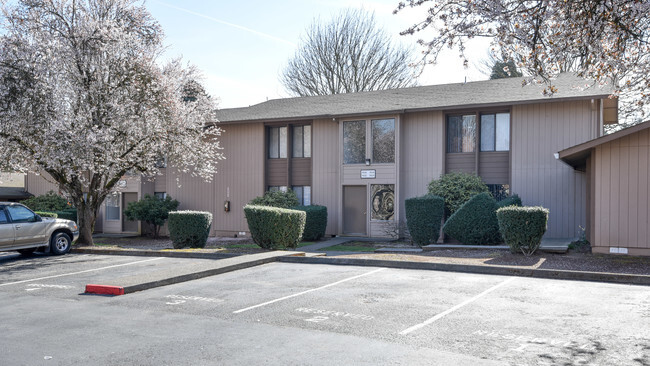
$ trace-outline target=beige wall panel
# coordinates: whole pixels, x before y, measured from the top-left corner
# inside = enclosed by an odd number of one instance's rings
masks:
[[[167,193],[180,202],[179,210],[200,210],[213,212],[213,224],[211,230],[211,236],[218,231],[231,232],[235,234],[240,231],[248,231],[242,207],[253,198],[264,193],[264,126],[260,124],[243,124],[241,125],[227,125],[222,127],[224,131],[220,140],[226,160],[220,160],[217,166],[218,171],[212,182],[208,183],[199,178],[194,178],[186,174],[167,174]],[[226,200],[230,200],[231,212],[225,212],[223,207]],[[175,177],[179,177],[179,188]]]
[[[59,192],[58,185],[54,183],[52,178],[46,173],[38,175],[31,173],[27,173],[25,180],[25,190],[30,193],[36,196],[45,194],[50,191]]]
[[[162,167],[161,171],[161,175],[154,177],[154,192],[167,192],[167,183],[166,174],[167,169]]]
[[[379,165],[361,166],[357,165],[349,166],[343,165],[342,172],[343,185],[361,185],[369,183],[374,184],[395,184],[396,176],[396,168],[394,164],[384,165]],[[375,170],[376,178],[372,179],[361,179],[361,170]],[[381,182],[383,183],[376,183]]]
[[[645,255],[650,247],[650,229],[648,228],[650,215],[649,201],[650,193],[650,136],[647,130],[622,138],[595,148],[595,174],[597,182],[595,192],[595,221],[598,226],[595,231],[597,235],[592,242],[599,252],[607,252],[609,247],[624,247],[629,249],[629,254]]]
[[[443,113],[439,111],[434,112],[409,113],[403,116],[401,123],[400,187],[397,187],[400,191],[400,219],[405,220],[404,200],[410,198],[427,194],[427,187],[430,181],[444,173],[445,160],[444,141],[444,122]]]
[[[392,230],[395,225],[395,221],[371,221],[369,227],[370,225],[370,237],[390,237],[389,230]]]
[[[340,163],[339,158],[338,123],[334,122],[330,119],[313,120],[312,133],[312,159],[313,169],[312,192],[312,203],[315,204],[326,206],[328,210],[328,222],[325,234],[332,235],[338,234],[338,224],[339,206],[341,201],[339,196],[340,186],[339,172],[338,168]]]
[[[575,171],[569,166],[554,158],[554,153],[593,138],[594,127],[597,123],[592,112],[591,101],[573,101],[571,102],[559,102],[530,105],[516,105],[512,107],[511,132],[511,155],[512,163],[511,182],[512,192],[520,195],[525,205],[540,205],[550,210],[548,228],[545,238],[566,238],[577,237],[580,231],[579,226],[586,227],[586,174]]]

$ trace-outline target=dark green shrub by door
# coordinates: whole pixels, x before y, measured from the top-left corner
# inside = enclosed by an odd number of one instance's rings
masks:
[[[488,192],[488,187],[483,182],[480,177],[474,174],[456,172],[452,172],[442,175],[439,179],[435,179],[430,182],[428,186],[428,193],[442,197],[445,202],[445,216],[448,217],[454,213],[467,201],[478,193]]]
[[[246,205],[244,211],[252,238],[256,244],[265,249],[278,249],[295,248],[300,241],[303,234],[307,214],[303,211],[264,206]]]
[[[411,198],[405,200],[405,212],[408,228],[412,241],[418,245],[421,246],[436,242],[439,236],[441,222],[444,212],[444,201],[442,197],[431,195]]]
[[[476,195],[459,208],[454,214],[447,219],[443,228],[443,232],[447,235],[459,241],[464,244],[473,245],[488,245],[501,243],[502,239],[499,230],[498,220],[496,216],[497,203],[490,193],[485,192]]]
[[[324,236],[327,225],[327,217],[328,219],[327,207],[318,205],[312,205],[308,206],[298,206],[293,209],[306,212],[306,217],[304,231],[302,237],[303,240],[318,240]]]
[[[497,214],[500,231],[506,243],[510,248],[512,252],[522,252],[525,256],[530,256],[539,248],[543,236],[547,228],[549,210],[542,207],[520,207],[510,206],[498,209]]]
[[[212,220],[212,215],[210,212],[196,211],[173,211],[169,213],[167,222],[169,233],[175,249],[187,247],[201,248],[206,246]]]

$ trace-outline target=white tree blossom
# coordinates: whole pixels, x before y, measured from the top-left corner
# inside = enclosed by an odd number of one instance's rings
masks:
[[[124,174],[133,172],[151,176],[159,174],[158,160],[165,155],[177,169],[209,180],[216,172],[216,162],[223,158],[217,137],[221,131],[213,124],[215,104],[206,93],[197,91],[199,76],[197,70],[176,59],[161,67],[157,59],[162,51],[163,32],[141,3],[131,0],[18,0],[14,5],[4,4],[2,9],[0,49],[0,169],[26,172],[47,172],[77,206],[81,233],[80,242],[92,243],[92,231],[99,207]]]
[[[592,83],[599,85],[612,84],[617,95],[628,102],[622,114],[641,116],[650,104],[650,0],[539,0],[531,1],[509,0],[410,0],[405,2],[400,2],[395,13],[406,7],[427,6],[426,17],[401,34],[413,34],[428,28],[434,29],[433,36],[417,41],[424,47],[422,63],[435,62],[441,50],[447,47],[458,49],[463,60],[467,63],[465,52],[467,41],[476,37],[492,37],[492,50],[504,60],[512,60],[528,77],[525,82],[543,82],[547,84],[546,93],[551,94],[557,91],[552,81],[561,71],[571,70]]]

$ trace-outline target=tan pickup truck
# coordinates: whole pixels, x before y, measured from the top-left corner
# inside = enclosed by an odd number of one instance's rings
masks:
[[[28,255],[37,250],[59,255],[67,253],[70,249],[73,241],[77,240],[79,233],[76,222],[69,220],[41,217],[22,204],[7,202],[0,202],[0,251],[17,251],[24,255]]]

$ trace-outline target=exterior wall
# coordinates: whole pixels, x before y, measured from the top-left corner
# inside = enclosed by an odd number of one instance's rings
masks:
[[[27,173],[25,177],[25,190],[35,196],[47,194],[49,191],[60,192],[57,184],[51,182],[52,180],[47,173],[43,173],[43,175],[38,175],[31,173]],[[45,176],[49,178],[50,179],[46,179]]]
[[[591,168],[594,179],[593,187],[594,191],[592,204],[594,215],[594,226],[591,230],[592,237],[591,242],[594,252],[609,253],[609,247],[621,247],[628,248],[628,254],[635,255],[650,255],[650,229],[648,224],[650,217],[650,131],[646,129],[639,132],[604,144],[595,148],[593,152]]]
[[[211,182],[205,182],[202,178],[192,177],[188,174],[178,173],[171,168],[167,168],[166,183],[167,193],[173,198],[180,202],[179,210],[201,210],[213,213],[213,222],[210,235],[235,235],[248,229],[242,208],[252,199],[264,193],[264,127],[262,123],[257,124],[242,124],[221,126],[224,131],[220,140],[226,159],[219,161],[217,166],[218,172]],[[224,206],[225,201],[230,201],[230,211],[225,213]]]
[[[445,171],[445,154],[444,116],[441,111],[410,113],[404,115],[401,122],[400,179],[400,198],[399,202],[400,220],[405,221],[404,200],[410,198],[426,194],[428,184],[432,179],[437,178]]]
[[[328,211],[328,222],[326,230],[326,235],[335,235],[339,234],[339,228],[338,221],[341,203],[339,169],[340,165],[339,138],[339,124],[329,119],[318,119],[313,121],[312,128],[312,163],[313,167],[312,174],[312,204],[316,204],[326,206]]]
[[[578,237],[581,231],[579,227],[586,227],[587,216],[586,209],[587,192],[586,174],[574,170],[554,157],[554,153],[594,138],[598,137],[599,115],[598,101],[586,101],[557,102],[529,105],[516,105],[512,107],[511,122],[511,191],[520,195],[524,205],[540,205],[550,210],[548,226],[546,238],[569,238]]]

